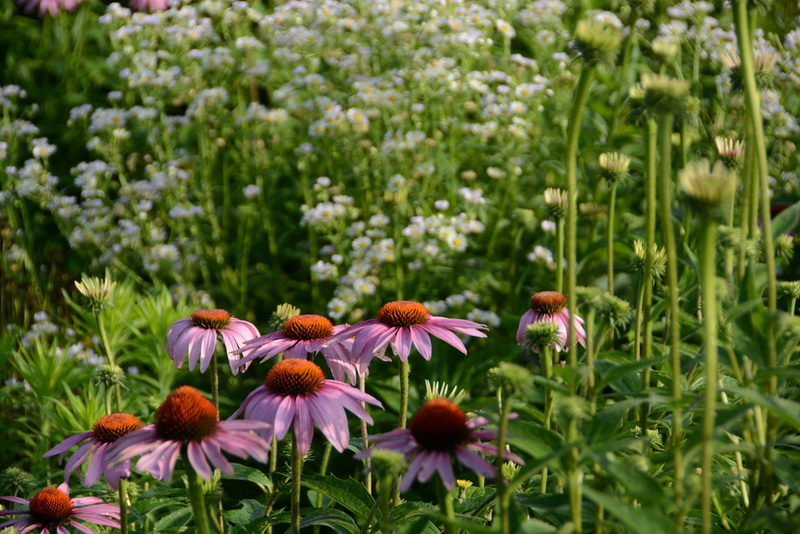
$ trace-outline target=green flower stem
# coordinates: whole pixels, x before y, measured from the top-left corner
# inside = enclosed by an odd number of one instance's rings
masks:
[[[508,429],[508,420],[511,409],[512,397],[508,395],[504,397],[502,394],[502,389],[498,389],[498,401],[500,409],[500,418],[498,428],[498,441],[497,441],[498,453],[495,462],[497,473],[495,486],[498,503],[497,512],[498,517],[497,521],[500,527],[499,534],[510,534],[510,501],[511,493],[508,488],[507,483],[502,474],[502,468],[505,460],[504,456],[506,444],[506,437]]]
[[[113,366],[116,365],[115,357],[109,341],[102,316],[102,312],[94,313],[101,340],[102,346],[109,364]],[[121,392],[121,385],[115,382],[114,386],[115,396],[118,412],[123,412],[123,404]]]
[[[623,105],[626,99],[625,89],[629,83],[630,59],[637,38],[636,25],[639,18],[639,11],[638,7],[633,7],[630,12],[628,23],[629,32],[625,38],[620,66],[622,71],[619,75],[618,79],[622,81],[622,88],[617,94],[614,103],[614,108],[607,138],[609,141],[613,141],[621,124]]]
[[[795,315],[797,297],[794,297],[790,299],[788,309],[788,314],[791,316]]]
[[[610,195],[608,205],[608,215],[606,232],[607,252],[607,263],[608,293],[613,296],[614,294],[614,234],[615,212],[615,208],[617,192],[617,182],[615,179],[610,185]]]
[[[586,395],[590,405],[590,414],[594,415],[596,411],[595,370],[594,366],[595,360],[595,356],[594,352],[595,348],[594,340],[595,332],[595,321],[596,313],[594,308],[590,308],[585,321],[586,343],[586,362],[588,379]]]
[[[715,420],[715,411],[717,396],[718,368],[716,280],[715,262],[716,250],[716,223],[712,218],[704,216],[701,221],[700,266],[705,347],[705,370],[706,374],[701,437],[702,441],[701,464],[702,471],[701,488],[701,505],[702,533],[708,534],[712,532],[711,512],[713,439]]]
[[[118,493],[120,510],[120,530],[121,534],[128,534],[128,502],[127,483],[127,479],[121,478],[119,481]]]
[[[567,130],[566,159],[567,203],[566,242],[567,272],[566,288],[567,306],[570,311],[569,346],[568,358],[570,366],[573,370],[577,370],[577,338],[574,326],[574,317],[577,307],[576,295],[577,275],[577,200],[578,196],[577,185],[577,153],[580,130],[583,116],[596,70],[596,65],[586,63],[583,67],[575,91],[573,106],[570,115]]]
[[[643,329],[641,341],[641,355],[645,358],[650,358],[652,354],[652,333],[653,319],[651,315],[653,288],[653,251],[655,244],[655,237],[657,202],[657,171],[656,158],[658,137],[671,137],[671,125],[658,125],[654,119],[649,119],[647,127],[647,157],[646,192],[645,249],[645,259],[642,279],[643,283],[642,315]],[[643,403],[640,412],[640,427],[642,436],[646,436],[649,425],[649,403]],[[642,373],[642,387],[644,394],[649,390],[651,373],[649,367]],[[670,131],[666,130],[665,126],[670,126]]]
[[[291,457],[292,480],[291,493],[291,526],[293,534],[300,534],[300,505],[302,493],[301,484],[302,469],[303,463],[303,458],[298,449],[296,436],[293,435]]]
[[[579,452],[577,442],[579,438],[578,429],[578,421],[576,417],[571,417],[567,432],[567,442],[574,445],[567,454],[567,472],[568,494],[570,506],[570,515],[574,533],[580,534],[582,530],[582,486],[583,474],[578,465]]]
[[[409,388],[409,381],[410,367],[407,361],[403,362],[398,359],[399,365],[400,390],[399,427],[402,428],[406,428],[407,424]]]
[[[455,520],[455,515],[451,491],[447,489],[439,476],[437,474],[437,487],[439,500],[440,510],[445,519],[444,526],[444,534],[458,534],[458,528],[453,524]]]
[[[211,529],[209,525],[208,513],[208,509],[206,505],[202,487],[197,474],[192,467],[187,458],[186,446],[183,446],[182,455],[184,461],[186,473],[189,485],[189,498],[197,534],[211,534]]]
[[[554,390],[549,387],[545,390],[544,397],[544,418],[543,425],[546,430],[550,430],[552,426],[552,420],[554,405]],[[553,361],[552,350],[550,346],[541,348],[541,361],[544,378],[551,380],[553,376]],[[545,466],[542,470],[540,486],[540,493],[545,495],[547,490],[548,468]]]
[[[755,152],[759,179],[761,204],[761,217],[766,268],[768,277],[767,294],[767,306],[769,311],[773,313],[777,311],[777,286],[775,254],[772,234],[767,154],[760,105],[760,93],[756,85],[752,39],[749,24],[754,20],[748,20],[748,2],[744,0],[734,0],[734,20],[741,63],[740,69],[745,87],[745,101],[747,116],[752,127],[753,136],[751,145]],[[766,341],[767,345],[767,367],[773,371],[778,367],[774,321],[767,321]],[[764,494],[771,503],[773,498],[771,465],[772,447],[765,447],[763,458],[764,470]],[[766,444],[773,443],[777,432],[777,422],[770,412],[766,422]],[[767,393],[774,396],[777,391],[777,374],[773,373],[767,379]]]
[[[390,520],[390,501],[393,484],[390,476],[385,476],[380,479],[378,486],[379,497],[378,498],[378,503],[381,514],[381,532],[384,534],[392,534],[393,530],[393,526]]]
[[[672,216],[672,192],[673,186],[671,160],[671,136],[673,117],[671,113],[662,113],[659,119],[659,133],[658,137],[660,157],[659,190],[662,233],[666,248],[667,267],[666,271],[667,279],[669,319],[669,346],[672,374],[673,412],[672,444],[673,452],[674,474],[673,489],[678,511],[682,509],[684,471],[682,449],[682,414],[680,406],[682,396],[681,381],[682,372],[680,350],[680,318],[677,258],[678,254]],[[683,514],[678,513],[676,519],[676,528],[679,533],[683,530]]]
[[[320,475],[325,476],[327,473],[329,463],[332,451],[332,445],[330,442],[326,442],[324,449],[323,455],[321,461],[319,472]],[[323,494],[318,492],[317,495],[315,504],[317,508],[322,508],[323,500]],[[318,534],[320,531],[320,525],[315,525],[313,530],[314,534]]]
[[[564,276],[564,252],[565,230],[565,223],[563,218],[560,218],[557,222],[557,233],[556,256],[556,291],[562,293],[564,290],[564,284],[563,280]]]

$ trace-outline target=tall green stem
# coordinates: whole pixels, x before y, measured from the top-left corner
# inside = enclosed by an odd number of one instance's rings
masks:
[[[366,473],[364,482],[368,493],[372,494],[372,475],[370,467],[371,461],[368,456],[365,460]],[[367,423],[366,420],[361,419],[362,446],[365,451],[369,446]],[[359,373],[359,388],[362,393],[365,393],[366,386],[365,381],[365,373]],[[366,411],[366,403],[362,402],[362,406]]]
[[[704,332],[705,344],[705,370],[706,374],[702,429],[702,459],[701,463],[702,473],[701,486],[702,492],[701,503],[702,533],[708,534],[712,533],[711,512],[713,437],[714,431],[718,373],[716,278],[715,263],[716,249],[716,223],[712,218],[704,216],[701,222],[701,240],[700,259]]]
[[[119,481],[118,493],[120,510],[120,530],[121,534],[128,534],[128,502],[127,483],[127,479],[121,478]]]
[[[753,138],[752,147],[756,156],[760,189],[760,201],[765,261],[768,278],[767,293],[767,306],[769,311],[773,313],[777,310],[777,285],[775,255],[771,225],[768,166],[760,103],[760,93],[756,85],[752,36],[750,29],[748,18],[748,2],[744,0],[734,0],[734,21],[741,64],[740,69],[745,88],[745,102],[748,121],[752,128]],[[777,350],[775,336],[774,321],[767,321],[766,341],[767,345],[767,366],[771,371],[777,368]],[[769,500],[773,498],[771,468],[772,447],[767,446],[764,452],[765,486],[764,493]],[[777,430],[777,423],[774,416],[769,413],[767,419],[766,445],[774,442]],[[767,380],[767,394],[774,395],[777,391],[777,374],[771,373]]]
[[[215,350],[213,354],[210,366],[211,376],[212,401],[217,411],[217,417],[219,420],[219,383],[218,366],[217,351]]]
[[[578,194],[577,185],[577,150],[582,121],[596,69],[595,65],[587,63],[583,66],[575,91],[573,105],[570,115],[567,130],[566,159],[567,206],[566,240],[567,274],[567,285],[566,289],[567,303],[570,315],[569,342],[569,365],[573,370],[577,370],[577,338],[574,326],[574,317],[577,307],[576,293],[577,277],[577,201]]]
[[[560,218],[557,222],[556,266],[556,291],[562,293],[564,290],[564,284],[563,280],[564,276],[564,259],[565,223],[563,218]]]
[[[615,180],[610,183],[610,196],[608,204],[608,214],[606,234],[607,254],[607,263],[608,293],[613,296],[614,294],[614,232],[615,210],[617,187],[617,181]]]
[[[437,482],[439,498],[440,510],[446,520],[444,524],[444,534],[458,534],[458,529],[453,523],[455,520],[455,515],[451,491],[447,489],[441,480],[437,475]]]
[[[657,124],[655,119],[650,118],[647,125],[647,153],[645,231],[645,259],[643,273],[643,288],[642,311],[643,330],[641,342],[642,346],[642,357],[649,359],[652,355],[652,327],[653,319],[651,315],[653,288],[653,259],[655,244],[655,237],[657,202],[657,170],[656,159],[658,138],[671,138],[671,125]],[[649,403],[643,403],[640,412],[640,427],[642,435],[646,436],[649,425]],[[650,367],[643,370],[642,379],[642,388],[645,393],[649,390],[650,382]],[[670,127],[669,131],[665,130],[666,125]],[[668,144],[669,150],[672,144]]]
[[[116,366],[115,356],[111,347],[102,317],[102,312],[96,312],[95,316],[102,344],[108,363],[112,366]],[[121,392],[121,386],[117,381],[114,385],[115,397],[118,411],[123,412],[123,404]]]
[[[495,464],[497,472],[496,485],[496,492],[498,503],[497,514],[500,527],[500,534],[510,534],[510,493],[506,481],[503,477],[502,472],[506,442],[506,436],[508,428],[508,420],[511,408],[512,397],[509,395],[503,396],[502,390],[498,390],[498,398],[500,410],[500,419],[498,427],[498,452],[495,460]]]
[[[579,452],[577,443],[578,439],[578,417],[572,416],[568,422],[567,438],[568,442],[573,445],[567,455],[567,472],[568,492],[571,520],[573,524],[573,532],[578,533],[582,532],[582,488],[583,472],[578,464]]]
[[[676,517],[676,530],[681,533],[683,529],[682,507],[684,470],[681,444],[682,440],[682,412],[680,406],[682,396],[681,381],[682,372],[680,352],[680,321],[677,250],[672,215],[672,199],[671,136],[673,117],[671,113],[662,113],[659,119],[659,134],[658,138],[660,156],[659,189],[662,235],[666,246],[669,320],[669,346],[672,372],[673,418],[672,438],[674,477],[673,489],[678,513]]]
[[[407,361],[399,361],[400,395],[399,428],[406,428],[407,423],[409,388],[409,381],[410,367]]]
[[[291,498],[291,526],[293,534],[300,534],[300,505],[302,492],[301,487],[301,482],[303,458],[298,449],[296,436],[294,436],[292,442],[291,461],[292,475]]]
[[[544,393],[544,418],[543,425],[546,430],[550,430],[552,425],[552,418],[554,406],[554,391],[549,385]],[[541,348],[541,361],[543,373],[546,379],[551,380],[553,376],[553,359],[550,346]],[[548,468],[545,466],[542,470],[540,488],[540,493],[545,495],[547,490]]]
[[[205,501],[202,486],[196,473],[187,459],[186,450],[185,445],[182,454],[184,461],[187,477],[189,484],[189,498],[192,510],[196,532],[199,534],[211,534],[211,530],[209,526],[208,511]]]

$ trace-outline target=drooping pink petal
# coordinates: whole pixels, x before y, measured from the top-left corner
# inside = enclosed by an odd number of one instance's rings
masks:
[[[528,325],[532,324],[537,321],[538,315],[534,310],[528,309],[522,316],[520,319],[516,337],[518,344],[523,345],[525,342],[525,335]]]
[[[318,398],[310,397],[308,405],[311,416],[317,426],[323,434],[331,443],[337,451],[342,452],[349,444],[349,430],[347,420],[344,411],[341,407],[333,403],[323,402]]]
[[[458,459],[461,463],[475,472],[488,478],[494,478],[495,474],[495,467],[482,458],[477,454],[464,447],[457,447],[455,452]]]
[[[399,490],[401,493],[407,491],[412,485],[423,466],[432,461],[427,451],[421,451],[411,462],[408,466],[399,486]]]
[[[294,435],[297,442],[298,451],[301,455],[305,455],[308,451],[312,442],[314,425],[309,410],[309,405],[314,401],[312,396],[308,400],[299,394],[295,400],[295,414],[293,424]]]
[[[90,432],[85,432],[74,435],[67,438],[57,445],[43,454],[43,457],[50,457],[60,453],[62,456],[75,445],[84,440],[93,436],[93,432],[89,431]]]
[[[207,461],[203,450],[197,441],[190,441],[187,447],[187,452],[190,463],[198,475],[205,479],[210,479],[212,476],[212,471]]]
[[[231,475],[234,473],[234,469],[221,452],[218,446],[209,443],[208,440],[204,440],[201,445],[206,455],[212,464],[224,474]]]
[[[428,324],[417,325],[422,329],[452,346],[464,354],[467,354],[467,350],[462,341],[453,333],[451,331],[444,328]]]
[[[217,334],[216,330],[207,329],[204,333],[201,339],[200,368],[200,372],[203,373],[207,370],[212,360],[213,355],[216,349],[217,339]]]
[[[288,431],[294,418],[294,398],[290,396],[286,396],[280,401],[275,414],[274,431],[277,439],[283,439]]]

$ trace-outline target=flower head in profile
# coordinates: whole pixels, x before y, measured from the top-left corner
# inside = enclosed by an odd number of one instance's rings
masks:
[[[107,454],[106,460],[111,467],[141,455],[136,466],[136,471],[149,473],[159,480],[171,481],[176,461],[185,447],[189,462],[197,473],[206,480],[212,477],[211,464],[225,474],[233,474],[233,468],[220,452],[224,451],[240,458],[252,457],[261,462],[266,462],[270,444],[252,432],[267,429],[268,425],[255,421],[218,421],[218,411],[211,402],[195,389],[189,386],[181,386],[170,394],[156,412],[156,423],[126,435],[119,439]]]
[[[333,375],[336,380],[344,381],[345,377],[353,384],[356,379],[355,368],[351,361],[350,350],[353,341],[345,340],[329,342],[331,337],[345,329],[346,325],[335,326],[325,317],[307,314],[294,316],[285,321],[280,330],[250,340],[234,353],[247,353],[236,364],[239,368],[260,357],[262,362],[281,353],[287,358],[296,358],[307,359],[309,354],[320,353],[324,356]]]
[[[200,370],[203,374],[208,368],[217,345],[218,333],[222,339],[233,374],[237,374],[239,367],[235,364],[239,358],[238,353],[233,353],[249,340],[260,335],[254,324],[235,318],[225,310],[217,309],[205,309],[193,312],[190,318],[181,319],[172,324],[167,334],[167,352],[174,361],[177,369],[181,367],[188,354],[189,369],[193,370],[200,362]]]
[[[82,0],[17,0],[22,7],[23,13],[30,14],[36,12],[40,18],[47,14],[54,16],[58,14],[62,10],[73,11]]]
[[[524,345],[527,326],[534,323],[546,321],[556,324],[558,328],[558,341],[552,346],[555,351],[568,350],[568,338],[570,318],[570,313],[566,308],[566,298],[563,294],[553,291],[543,291],[530,296],[530,309],[521,316],[517,333],[517,341],[520,345]],[[584,320],[577,315],[573,315],[577,341],[584,346],[586,334],[583,326]]]
[[[321,368],[308,360],[292,358],[280,361],[268,372],[264,384],[253,391],[233,415],[231,420],[243,412],[246,419],[262,421],[272,426],[266,434],[274,433],[276,439],[283,439],[291,426],[300,454],[307,454],[312,440],[315,424],[338,452],[342,452],[349,445],[349,430],[345,409],[372,425],[373,421],[360,402],[372,404],[382,408],[381,403],[370,395],[340,381],[326,379]]]
[[[22,505],[27,508],[19,510],[0,510],[0,517],[17,515],[22,517],[10,519],[0,523],[0,529],[11,526],[18,532],[22,533],[38,530],[43,533],[68,534],[67,526],[71,526],[82,532],[94,532],[75,520],[79,520],[98,525],[119,529],[120,506],[104,503],[100,498],[92,497],[70,498],[67,484],[63,483],[57,488],[44,488],[29,500],[11,496],[0,497],[0,499]]]
[[[77,434],[70,437],[48,451],[42,456],[49,457],[58,454],[61,461],[69,449],[78,444],[83,443],[70,458],[65,467],[64,474],[64,479],[67,483],[71,473],[83,464],[87,464],[86,473],[83,479],[84,487],[90,487],[98,481],[101,475],[104,475],[109,485],[116,490],[119,485],[120,478],[128,478],[130,474],[130,460],[123,462],[112,468],[109,467],[106,457],[109,449],[122,437],[143,427],[142,423],[137,417],[127,413],[113,413],[97,420],[90,431]]]
[[[335,340],[355,337],[352,352],[358,363],[360,372],[364,371],[375,353],[383,354],[387,346],[391,345],[393,351],[403,362],[407,361],[411,348],[415,347],[426,360],[430,360],[432,354],[431,335],[440,339],[466,354],[467,350],[463,343],[456,334],[460,334],[477,337],[487,337],[481,330],[486,330],[487,326],[467,320],[449,318],[431,315],[422,304],[411,301],[394,301],[385,304],[380,308],[375,319],[367,320],[346,328],[331,338]]]
[[[454,458],[477,474],[490,478],[496,477],[496,468],[477,453],[496,455],[498,450],[496,445],[484,442],[498,439],[496,433],[482,428],[490,423],[483,417],[469,418],[455,403],[443,398],[427,401],[412,417],[409,428],[399,428],[382,435],[370,437],[373,447],[357,454],[358,459],[370,456],[375,450],[386,449],[403,453],[409,464],[400,484],[400,492],[408,490],[415,479],[423,483],[429,480],[435,471],[438,475],[449,490],[455,489],[456,481],[452,465]],[[522,460],[514,454],[506,451],[504,455],[506,459],[522,464]]]

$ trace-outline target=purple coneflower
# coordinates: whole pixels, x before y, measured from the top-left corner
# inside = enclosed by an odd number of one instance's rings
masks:
[[[38,11],[38,16],[42,17],[47,13],[54,16],[56,15],[62,10],[72,11],[83,0],[18,0],[18,3],[22,6],[24,14],[31,14],[35,11]]]
[[[308,355],[320,352],[325,358],[336,380],[344,381],[345,375],[352,384],[356,379],[355,367],[351,361],[350,350],[353,341],[343,340],[328,343],[331,337],[345,329],[346,325],[334,325],[325,317],[310,314],[293,316],[285,322],[280,330],[248,341],[234,353],[247,353],[235,364],[239,367],[244,366],[254,359],[262,357],[262,362],[282,352],[285,358],[296,358],[307,359]]]
[[[384,304],[379,310],[375,319],[367,320],[346,328],[330,339],[337,340],[355,336],[352,352],[359,362],[361,371],[369,364],[375,352],[382,354],[390,343],[393,351],[403,362],[407,361],[411,348],[415,347],[426,360],[431,360],[431,334],[466,354],[467,349],[455,333],[477,337],[487,337],[477,329],[488,329],[485,325],[466,320],[432,316],[422,304],[411,301],[395,301]]]
[[[218,421],[218,412],[211,402],[195,389],[189,386],[181,386],[170,394],[156,412],[156,423],[120,438],[105,458],[111,467],[141,454],[136,466],[136,471],[149,473],[159,480],[171,481],[175,464],[182,448],[186,448],[189,462],[200,476],[206,479],[212,478],[212,471],[208,461],[225,474],[233,474],[233,468],[220,452],[223,450],[241,458],[252,457],[261,462],[266,462],[270,444],[250,431],[266,430],[269,426],[259,421]]]
[[[382,408],[381,403],[370,395],[340,381],[325,379],[322,369],[311,361],[299,359],[285,359],[278,363],[268,372],[264,384],[253,391],[230,419],[234,418],[244,411],[245,418],[269,423],[277,439],[282,439],[292,426],[299,453],[304,456],[310,448],[315,423],[337,451],[341,452],[349,445],[349,430],[345,409],[372,425],[373,420],[359,402],[369,403]]]
[[[453,490],[456,484],[452,463],[454,456],[462,464],[478,474],[490,478],[496,477],[496,467],[485,460],[478,453],[497,455],[498,446],[478,440],[497,440],[496,432],[480,429],[490,423],[486,418],[480,417],[468,419],[465,413],[454,403],[444,398],[437,398],[427,402],[415,413],[410,422],[409,428],[399,428],[382,435],[369,437],[375,446],[357,454],[357,458],[367,457],[376,449],[385,449],[397,451],[405,455],[406,461],[410,461],[407,470],[400,483],[400,491],[404,492],[410,488],[415,478],[423,483],[429,480],[433,473],[437,471],[446,488]],[[504,455],[506,459],[520,464],[525,463],[516,455],[505,450]]]
[[[231,368],[234,375],[238,373],[237,361],[240,355],[232,353],[240,348],[243,343],[259,335],[257,328],[251,323],[234,318],[231,314],[224,310],[218,309],[208,309],[195,311],[190,318],[177,320],[170,328],[167,334],[167,353],[174,361],[177,369],[181,367],[187,354],[189,358],[189,369],[193,371],[199,360],[201,373],[206,372],[216,348],[218,332],[222,338]]]
[[[530,309],[521,316],[517,333],[517,340],[520,345],[525,344],[525,333],[528,325],[545,321],[557,324],[559,341],[552,346],[555,351],[568,350],[568,337],[570,317],[570,312],[566,308],[566,296],[554,291],[542,291],[530,296]],[[576,338],[579,343],[584,346],[586,334],[583,325],[585,320],[574,314]]]
[[[38,492],[30,501],[12,496],[5,496],[0,499],[28,506],[23,510],[0,510],[0,516],[22,515],[23,516],[0,523],[0,528],[13,526],[16,531],[22,533],[40,529],[42,534],[69,534],[66,525],[72,526],[82,532],[93,533],[91,529],[75,521],[80,520],[99,525],[119,529],[120,508],[116,505],[107,504],[97,497],[85,497],[70,499],[69,494],[69,489],[66,483],[62,483],[58,488],[46,488]]]
[[[169,0],[130,0],[129,4],[131,9],[137,11],[163,11],[169,8]]]
[[[125,461],[112,468],[108,466],[106,456],[109,450],[121,437],[142,428],[142,423],[137,417],[127,413],[114,413],[100,418],[94,425],[91,431],[70,436],[42,456],[47,457],[60,454],[59,460],[63,460],[68,450],[79,443],[84,442],[70,458],[65,467],[64,479],[67,483],[71,473],[90,458],[83,481],[84,487],[90,487],[98,481],[101,475],[104,475],[109,485],[116,491],[119,486],[119,480],[130,476],[130,460]]]

